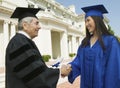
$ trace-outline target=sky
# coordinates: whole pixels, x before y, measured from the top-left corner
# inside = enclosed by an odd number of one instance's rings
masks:
[[[68,7],[71,5],[74,5],[75,7],[76,13],[79,14],[83,14],[84,12],[80,9],[83,7],[94,5],[103,4],[109,13],[104,15],[109,19],[109,22],[110,20],[109,24],[114,32],[115,34],[116,35],[120,37],[120,0],[55,0],[62,5],[67,8]]]

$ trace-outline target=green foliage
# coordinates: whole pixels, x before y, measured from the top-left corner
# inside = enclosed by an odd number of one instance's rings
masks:
[[[108,31],[112,34],[114,35],[114,32],[111,28],[109,24],[108,27]],[[119,42],[120,42],[120,37],[119,37],[115,35]]]
[[[114,35],[114,31],[112,30],[110,25],[108,25],[108,31],[112,34]]]
[[[69,53],[70,58],[71,57],[73,57],[77,54],[73,53]]]
[[[116,36],[116,37],[120,43],[120,37]]]
[[[119,43],[120,42],[120,38],[118,38]]]
[[[42,59],[46,62],[48,62],[51,57],[50,55],[42,55]]]

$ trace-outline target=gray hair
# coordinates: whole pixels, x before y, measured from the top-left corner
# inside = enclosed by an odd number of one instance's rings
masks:
[[[18,30],[23,30],[23,24],[22,26],[23,22],[31,23],[34,17],[26,17],[21,20],[20,21],[18,24]]]

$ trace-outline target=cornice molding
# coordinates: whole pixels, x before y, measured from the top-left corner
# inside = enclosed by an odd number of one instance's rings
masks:
[[[2,6],[0,6],[0,13],[7,14],[7,15],[11,15],[13,11],[12,9]]]

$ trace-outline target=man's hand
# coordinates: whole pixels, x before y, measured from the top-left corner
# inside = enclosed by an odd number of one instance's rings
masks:
[[[66,64],[68,65],[62,65],[60,69],[61,71],[61,76],[63,77],[68,76],[72,69],[70,64]]]

